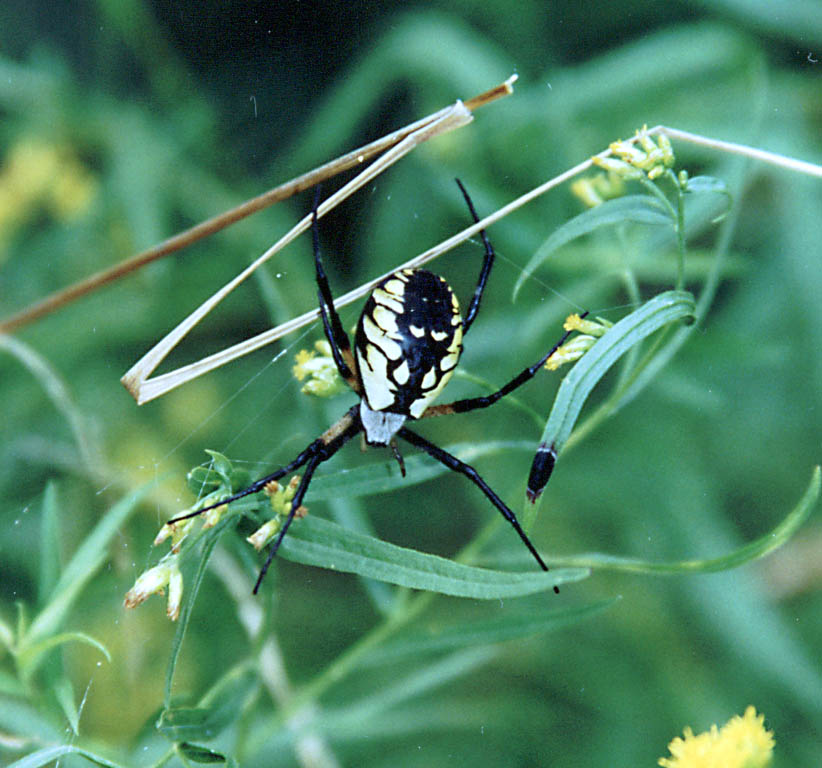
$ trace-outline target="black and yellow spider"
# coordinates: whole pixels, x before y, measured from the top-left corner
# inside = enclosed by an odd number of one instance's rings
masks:
[[[256,593],[307,491],[318,465],[334,456],[353,437],[363,431],[368,445],[391,447],[404,475],[405,469],[396,442],[398,438],[418,447],[453,471],[461,473],[474,483],[508,520],[542,569],[549,570],[510,508],[492,490],[474,468],[409,429],[404,423],[432,416],[467,412],[490,406],[532,378],[549,357],[569,337],[567,332],[541,360],[524,370],[495,393],[436,406],[432,404],[452,376],[462,352],[462,342],[476,317],[495,255],[484,230],[480,231],[486,254],[465,319],[461,317],[457,297],[444,279],[424,269],[400,269],[381,282],[368,298],[358,322],[353,353],[335,307],[321,259],[315,203],[312,230],[319,304],[324,329],[339,373],[361,400],[288,464],[217,503],[171,520],[172,524],[262,490],[269,483],[305,467],[286,518],[255,584]],[[457,181],[475,223],[479,220],[472,202],[461,182]]]

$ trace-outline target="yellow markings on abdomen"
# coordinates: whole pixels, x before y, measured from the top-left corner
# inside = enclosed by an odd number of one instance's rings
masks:
[[[462,321],[456,296],[443,279],[424,270],[403,270],[390,276],[374,290],[366,303],[358,326],[355,348],[358,373],[362,384],[363,395],[371,409],[418,417],[432,404],[449,380],[458,363],[462,348]]]

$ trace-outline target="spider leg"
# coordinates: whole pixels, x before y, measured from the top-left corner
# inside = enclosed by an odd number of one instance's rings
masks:
[[[217,507],[222,506],[260,491],[269,483],[280,479],[290,474],[308,461],[317,453],[317,449],[322,445],[319,439],[312,443],[297,456],[293,461],[270,474],[257,480],[246,488],[220,501],[197,510],[171,519],[165,525],[171,525],[184,520],[198,516]]]
[[[308,461],[305,470],[293,499],[289,513],[274,543],[269,549],[267,558],[258,575],[253,591],[256,595],[267,572],[297,511],[301,504],[316,469],[320,463],[333,455],[342,446],[342,442],[331,454],[325,457],[317,454]]]
[[[199,515],[220,506],[225,505],[249,495],[259,492],[269,483],[285,477],[317,456],[321,456],[320,461],[325,461],[336,453],[347,441],[361,430],[361,424],[355,407],[347,412],[344,416],[317,439],[310,444],[293,460],[286,465],[267,475],[255,481],[246,488],[220,501],[170,520],[165,524],[170,525]]]
[[[326,431],[322,437],[312,445],[320,444],[307,462],[303,475],[293,498],[289,513],[275,541],[269,550],[265,563],[261,569],[252,593],[256,594],[301,504],[317,467],[334,456],[346,443],[362,429],[361,423],[356,414],[356,406],[349,411],[347,415],[352,417],[348,425],[341,425],[345,418]],[[326,443],[322,439],[329,438]]]
[[[520,525],[514,513],[497,495],[480,476],[474,468],[407,428],[403,426],[396,435],[424,451],[450,469],[464,475],[476,485],[514,528],[521,539],[543,570],[548,571],[548,567]],[[555,586],[554,591],[558,593],[559,589]]]
[[[572,331],[566,331],[556,344],[536,363],[525,369],[510,381],[498,390],[488,395],[456,401],[446,404],[432,406],[426,409],[419,418],[424,418],[441,415],[457,413],[463,413],[490,406],[534,377],[548,359],[571,335]],[[585,312],[580,317],[584,317],[589,313]]]
[[[485,255],[475,292],[469,305],[463,325],[463,336],[467,333],[477,314],[482,297],[495,257],[494,251],[484,229],[479,231],[485,247]],[[461,181],[457,177],[456,182],[460,189],[475,223],[480,221],[472,201]]]
[[[350,341],[343,327],[336,309],[322,261],[319,240],[319,233],[317,221],[317,210],[319,202],[319,194],[316,194],[314,202],[312,220],[312,233],[314,257],[318,290],[318,301],[325,334],[331,348],[334,361],[341,376],[352,389],[359,393],[359,383],[353,372],[355,364],[350,345]]]

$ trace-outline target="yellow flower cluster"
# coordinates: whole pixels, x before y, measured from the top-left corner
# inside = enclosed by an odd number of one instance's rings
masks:
[[[321,340],[314,343],[315,351],[301,350],[295,357],[296,363],[293,368],[293,375],[300,381],[309,378],[300,391],[304,393],[320,397],[330,397],[347,390],[344,380],[340,376],[332,355],[331,346],[327,340]]]
[[[619,174],[609,172],[591,177],[585,177],[575,180],[571,185],[571,191],[582,203],[590,208],[595,207],[610,199],[621,197],[625,192],[625,181]]]
[[[647,126],[643,126],[642,130],[638,130],[634,141],[625,141],[619,140],[608,145],[613,155],[605,158],[595,156],[591,161],[599,167],[627,179],[638,179],[647,175],[648,180],[654,180],[663,174],[666,169],[673,167],[675,160],[673,149],[669,139],[665,134],[658,134],[656,143],[647,130]]]
[[[274,481],[264,486],[264,491],[269,497],[270,504],[275,516],[269,520],[251,535],[246,540],[259,551],[270,542],[280,530],[283,522],[290,512],[292,501],[300,481],[300,476],[294,476],[285,487]],[[306,507],[300,505],[295,512],[295,518],[303,518],[308,512]]]
[[[70,220],[87,209],[97,189],[97,181],[71,151],[41,140],[23,139],[10,148],[0,169],[0,243],[7,237],[41,206],[45,207],[52,215],[61,220]]]
[[[709,731],[695,735],[689,727],[684,729],[684,738],[678,737],[672,740],[669,746],[670,758],[660,758],[658,764],[663,768],[763,768],[770,763],[774,746],[773,733],[764,728],[764,714],[757,715],[755,708],[749,705],[742,717],[735,716],[719,730],[714,724]]]
[[[167,556],[158,564],[140,575],[134,585],[126,594],[124,604],[126,608],[133,608],[140,604],[153,594],[164,594],[166,586],[169,591],[167,607],[167,615],[172,621],[176,621],[179,616],[183,591],[183,578],[178,566],[177,555],[172,554]]]
[[[606,331],[612,327],[612,323],[600,317],[594,320],[584,319],[577,314],[572,314],[567,317],[563,327],[567,331],[577,331],[580,335],[574,337],[558,348],[547,360],[543,366],[548,370],[556,370],[563,365],[574,362],[583,356]]]

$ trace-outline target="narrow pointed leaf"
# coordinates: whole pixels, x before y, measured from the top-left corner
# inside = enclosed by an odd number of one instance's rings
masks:
[[[53,692],[75,736],[79,736],[79,718],[80,716],[75,699],[73,687],[70,680],[64,676],[57,681],[53,688]]]
[[[190,584],[186,582],[185,595],[172,644],[166,675],[164,697],[164,706],[168,709],[170,704],[174,674],[187,627],[190,620],[194,604],[211,555],[222,532],[228,527],[236,525],[238,521],[237,517],[232,516],[222,520],[213,528],[208,531],[205,537],[195,575]]]
[[[557,558],[563,565],[589,568],[593,570],[609,570],[638,573],[646,573],[667,575],[686,572],[711,573],[732,569],[763,557],[785,544],[808,518],[818,502],[822,485],[822,469],[818,465],[814,470],[808,487],[799,502],[778,526],[759,538],[727,554],[716,558],[687,560],[670,562],[656,562],[597,553]]]
[[[107,546],[153,485],[152,483],[127,496],[114,505],[102,518],[77,550],[64,570],[47,603],[33,620],[25,636],[24,646],[38,642],[58,629],[75,599],[107,558]]]
[[[44,655],[52,649],[70,642],[79,642],[92,646],[101,652],[107,661],[111,662],[111,657],[105,646],[90,635],[80,632],[66,632],[56,634],[34,644],[28,646],[18,655],[18,663],[24,675],[28,676],[36,669]]]
[[[396,546],[372,537],[346,530],[332,522],[309,516],[292,526],[278,553],[288,560],[344,572],[352,573],[401,586],[454,596],[478,599],[495,599],[520,596],[552,589],[556,585],[585,578],[589,573],[584,569],[566,569],[549,571],[505,572],[469,566],[444,558]]]
[[[513,300],[515,300],[522,286],[539,267],[560,248],[573,240],[590,233],[600,228],[626,222],[673,227],[675,223],[670,211],[660,200],[646,195],[633,195],[607,201],[574,217],[554,231],[548,239],[544,241],[531,258],[518,278],[513,291]]]
[[[668,324],[693,318],[695,310],[695,301],[690,293],[679,291],[669,291],[656,296],[611,327],[575,365],[560,386],[540,442],[552,446],[559,453],[570,435],[585,401],[594,387],[623,354],[648,336]]]
[[[506,612],[491,621],[463,623],[425,631],[414,631],[374,652],[368,659],[369,664],[392,662],[405,657],[413,657],[420,653],[448,651],[470,646],[494,644],[532,636],[563,628],[578,623],[603,611],[618,601],[617,597],[586,604],[548,610],[535,615],[531,613],[515,615]]]
[[[195,763],[202,764],[225,764],[227,760],[226,756],[220,753],[202,746],[187,743],[183,743],[178,746],[181,755]]]
[[[59,574],[60,556],[59,505],[56,486],[51,480],[47,485],[43,497],[43,512],[41,526],[41,537],[38,588],[39,605],[44,604],[48,596],[53,590],[57,582]]]
[[[413,453],[404,457],[407,475],[403,478],[396,462],[392,460],[368,465],[345,471],[316,477],[312,482],[307,500],[323,500],[374,495],[412,486],[435,478],[449,471],[444,465],[421,453]],[[463,443],[446,446],[446,450],[469,464],[481,457],[518,450],[529,452],[533,450],[533,444],[529,441],[489,441],[478,443]]]
[[[240,664],[224,675],[194,707],[175,707],[162,711],[156,728],[172,741],[210,740],[216,737],[226,728],[237,720],[238,715],[248,698],[259,683],[255,669],[248,664]]]
[[[11,764],[7,768],[39,768],[43,766],[51,765],[62,757],[70,755],[78,755],[92,763],[107,768],[121,768],[122,764],[113,762],[92,752],[73,745],[60,745],[43,748]]]

